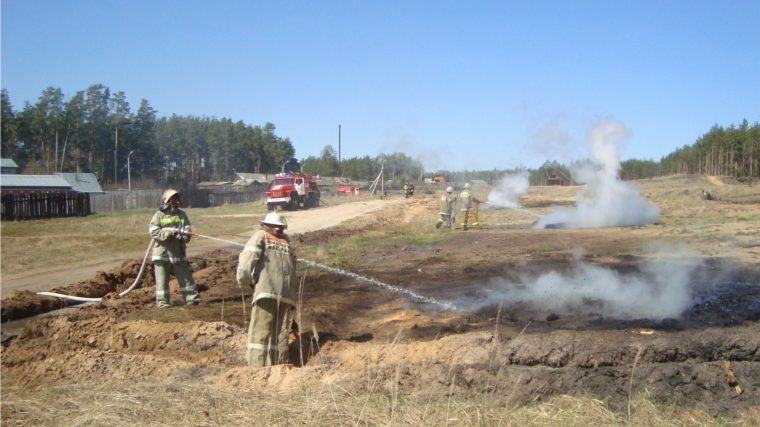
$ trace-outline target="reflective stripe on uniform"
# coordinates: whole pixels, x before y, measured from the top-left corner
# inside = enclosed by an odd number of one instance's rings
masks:
[[[180,257],[171,257],[153,256],[151,260],[154,261],[163,261],[171,263],[175,263],[184,262],[186,258]]]
[[[267,351],[267,346],[262,344],[252,343],[248,343],[247,346],[248,349],[254,350]],[[270,347],[268,350],[270,352],[275,352],[277,349],[274,347]]]
[[[156,295],[159,296],[165,296],[170,293],[166,290],[156,290]]]
[[[152,226],[150,227],[149,228],[149,232],[152,232],[161,228],[156,226]]]
[[[164,225],[171,224],[182,224],[182,220],[177,215],[176,217],[166,218],[160,218],[159,220],[160,224]]]
[[[265,299],[263,298],[277,300],[281,302],[289,304],[294,307],[296,306],[295,301],[288,298],[285,298],[279,295],[270,293],[266,293],[262,292],[254,296],[253,304],[260,299]]]

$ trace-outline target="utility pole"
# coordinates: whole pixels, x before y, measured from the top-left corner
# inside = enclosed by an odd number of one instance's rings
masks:
[[[115,134],[115,140],[114,161],[114,182],[116,190],[118,188],[117,171],[117,162],[118,140],[118,127],[116,127]]]
[[[341,125],[339,125],[339,148],[338,152],[339,156],[338,157],[340,173],[341,179],[343,176],[343,171],[341,161]]]
[[[131,191],[131,174],[130,161],[130,157],[133,152],[134,151],[130,151],[128,154],[127,158],[128,164],[128,191],[132,192]]]

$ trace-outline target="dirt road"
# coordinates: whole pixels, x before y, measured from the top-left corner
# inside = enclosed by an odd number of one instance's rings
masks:
[[[73,282],[91,277],[96,271],[108,271],[121,266],[126,259],[143,258],[145,252],[123,254],[103,254],[99,259],[92,259],[87,262],[69,266],[64,270],[59,268],[51,269],[39,269],[18,274],[10,275],[3,274],[0,290],[0,296],[4,295],[13,290],[26,290],[34,292],[44,291]],[[305,210],[285,213],[289,224],[288,233],[293,234],[310,232],[332,227],[349,220],[379,209],[402,202],[403,198],[349,203],[333,206],[323,206],[318,209]],[[213,240],[199,238],[193,240],[188,247],[188,256],[196,256],[215,249],[238,250],[237,246],[229,245]],[[233,236],[223,236],[224,239],[244,243],[253,232],[245,231]],[[261,217],[251,213],[250,217]],[[146,248],[150,240],[146,240]]]

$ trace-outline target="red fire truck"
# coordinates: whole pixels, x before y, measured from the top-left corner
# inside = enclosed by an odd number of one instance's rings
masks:
[[[321,195],[315,179],[310,174],[297,173],[281,173],[276,175],[269,188],[266,192],[266,203],[269,210],[273,210],[278,206],[286,209],[295,210],[302,206],[305,208],[314,207],[318,207]]]

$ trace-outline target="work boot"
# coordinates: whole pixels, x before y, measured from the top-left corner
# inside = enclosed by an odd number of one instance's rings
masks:
[[[440,229],[443,223],[443,221],[438,221],[435,226],[436,229]]]

